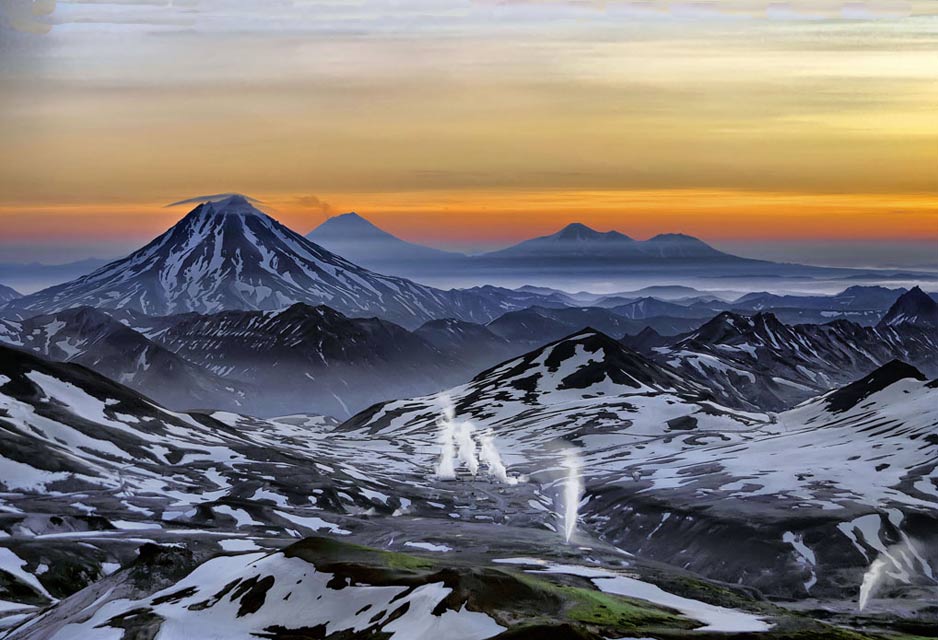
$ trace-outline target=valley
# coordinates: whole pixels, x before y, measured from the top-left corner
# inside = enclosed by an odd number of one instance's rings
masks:
[[[541,287],[438,289],[359,266],[283,226],[238,195],[199,204],[174,227],[137,252],[78,278],[26,296],[11,294],[0,310],[0,636],[6,640],[174,638],[425,638],[442,633],[457,638],[927,638],[938,622],[938,438],[938,301],[920,287],[847,286],[837,295],[734,293],[672,285],[605,295]],[[723,259],[685,238],[665,236],[622,259]],[[592,234],[576,226],[557,241],[540,239],[521,251],[523,261],[544,251],[576,254]]]

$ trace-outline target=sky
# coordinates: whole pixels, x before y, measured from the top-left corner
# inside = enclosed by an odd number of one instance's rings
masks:
[[[406,239],[469,252],[499,247],[578,221],[642,238],[665,232],[684,232],[744,255],[820,264],[912,266],[938,265],[938,5],[934,0],[878,0],[866,2],[726,0],[713,2],[513,0],[172,0],[108,1],[0,0],[0,261],[60,261],[121,255],[169,227],[186,211],[165,204],[200,194],[238,192],[252,195],[296,231],[306,232],[333,214],[353,210]]]

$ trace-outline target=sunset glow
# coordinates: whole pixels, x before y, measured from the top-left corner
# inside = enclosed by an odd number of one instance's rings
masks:
[[[259,198],[290,226],[304,233],[331,214],[354,210],[407,239],[466,249],[493,247],[558,228],[574,220],[640,237],[677,230],[711,240],[859,239],[900,241],[938,239],[938,83],[938,20],[930,2],[858,4],[791,3],[786,14],[760,2],[712,2],[711,12],[687,12],[675,3],[456,2],[445,11],[424,2],[395,3],[393,14],[382,2],[286,3],[259,13],[248,3],[203,1],[181,4],[37,2],[27,17],[8,9],[4,31],[9,43],[0,67],[0,115],[6,125],[0,148],[0,252],[13,243],[71,241],[76,256],[90,255],[108,241],[125,247],[165,229],[183,213],[164,204],[200,194],[237,191]]]

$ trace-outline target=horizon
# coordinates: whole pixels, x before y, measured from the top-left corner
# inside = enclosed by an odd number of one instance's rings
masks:
[[[182,5],[17,1],[3,7],[0,118],[9,125],[0,147],[0,221],[4,225],[0,261],[32,253],[64,259],[120,253],[173,223],[162,205],[188,193],[212,193],[227,185],[258,195],[293,229],[308,230],[335,212],[356,210],[394,234],[420,244],[466,251],[489,250],[548,233],[571,220],[644,238],[664,232],[685,232],[725,250],[799,262],[909,267],[938,264],[938,213],[934,167],[938,125],[930,115],[938,93],[933,81],[938,45],[938,12],[930,2],[828,3],[789,2],[785,8],[754,0],[654,7],[639,3],[459,2],[445,10],[420,1],[308,2],[268,6],[200,0]]]
[[[0,0],[0,591],[0,636],[7,640],[230,637],[440,640],[663,638],[892,640],[938,626],[938,352],[938,0]]]
[[[424,235],[405,235],[413,231],[405,227],[399,232],[381,222],[381,216],[373,217],[355,210],[328,213],[306,230],[289,225],[289,217],[270,207],[264,199],[233,192],[191,197],[158,206],[165,213],[156,220],[169,217],[164,228],[102,243],[79,245],[72,243],[66,245],[31,243],[0,243],[0,264],[36,264],[54,266],[89,260],[117,260],[129,254],[168,230],[190,211],[200,204],[222,196],[243,195],[254,206],[304,236],[331,219],[353,214],[401,240],[428,247],[470,256],[504,249],[534,238],[550,236],[572,225],[582,225],[593,231],[601,233],[616,231],[640,242],[661,235],[674,234],[687,235],[700,240],[721,251],[742,257],[819,266],[892,270],[899,269],[928,272],[938,270],[938,246],[929,240],[923,241],[871,242],[846,238],[807,241],[770,239],[756,240],[721,240],[673,229],[662,228],[642,236],[621,227],[605,227],[592,225],[580,219],[554,220],[538,226],[542,231],[525,233],[526,229],[517,229],[515,236],[497,241],[468,243],[445,239],[432,233]],[[388,221],[392,226],[395,222],[392,217]],[[816,259],[823,254],[827,259]]]

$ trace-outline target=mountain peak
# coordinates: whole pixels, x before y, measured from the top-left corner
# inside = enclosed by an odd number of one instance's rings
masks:
[[[684,386],[681,380],[669,371],[600,331],[587,327],[568,336],[483,372],[473,379],[472,384],[480,389],[511,387],[524,394],[527,402],[546,401],[552,392],[563,391],[577,392],[586,395],[615,395],[642,390],[670,390]]]
[[[753,324],[751,318],[729,311],[722,311],[701,326],[687,337],[684,341],[698,341],[710,344],[723,342],[729,338],[740,335],[745,331],[751,330]]]
[[[201,202],[180,221],[144,247],[81,278],[14,300],[17,311],[39,313],[86,305],[107,309],[123,309],[155,316],[189,312],[213,313],[225,310],[280,310],[300,301],[312,305],[327,304],[342,313],[355,316],[376,315],[415,328],[430,318],[457,314],[455,296],[405,280],[368,271],[292,231],[256,207],[248,197],[228,193],[224,197]]]
[[[365,217],[353,212],[349,212],[329,218],[307,234],[306,238],[333,252],[368,268],[397,275],[425,275],[424,269],[438,265],[462,262],[465,256],[405,241],[379,227]]]
[[[697,238],[683,233],[664,233],[653,236],[646,242],[677,242],[701,244],[706,244]]]
[[[346,239],[354,238],[354,240],[371,239],[397,240],[395,236],[385,231],[366,218],[354,212],[347,212],[329,218],[307,236],[314,241],[323,241],[339,237]]]
[[[892,360],[861,379],[837,390],[827,396],[825,400],[830,411],[837,413],[848,411],[870,396],[904,379],[926,380],[926,376],[913,366],[899,360]]]
[[[681,233],[663,233],[655,236],[641,243],[643,250],[650,254],[663,258],[707,259],[731,257],[715,249],[698,238]]]
[[[884,327],[912,326],[930,328],[938,328],[938,303],[922,290],[918,285],[900,296],[886,313],[880,321],[879,326]]]
[[[604,240],[619,240],[632,241],[631,238],[617,231],[600,232],[580,222],[574,222],[569,224],[552,236],[557,239],[568,241],[572,240],[577,241]]]
[[[238,216],[251,215],[267,215],[254,206],[252,199],[240,194],[231,194],[221,199],[207,201],[195,210],[203,214],[220,215],[234,215]]]
[[[578,222],[574,222],[567,225],[556,234],[559,237],[589,237],[599,235],[599,232],[584,224]]]
[[[188,205],[197,205],[216,204],[224,206],[228,204],[233,204],[238,206],[249,205],[260,202],[253,198],[239,193],[218,193],[220,194],[202,195],[180,200],[166,205],[167,208]]]
[[[353,211],[331,216],[328,220],[334,223],[340,222],[350,224],[358,224],[364,226],[378,228],[370,221],[356,212]]]

